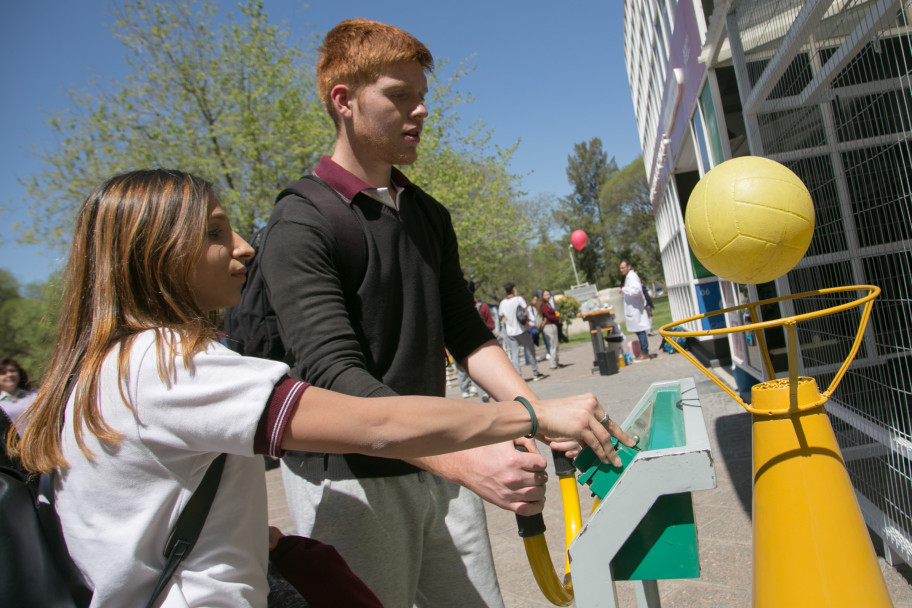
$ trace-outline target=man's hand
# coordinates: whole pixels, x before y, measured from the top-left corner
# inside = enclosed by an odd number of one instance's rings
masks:
[[[444,478],[468,488],[490,503],[523,516],[536,515],[544,509],[545,485],[548,478],[545,458],[538,452],[532,439],[520,439],[515,442],[506,442],[444,455],[415,459],[413,463]],[[515,445],[523,445],[530,452],[526,453],[517,450]]]

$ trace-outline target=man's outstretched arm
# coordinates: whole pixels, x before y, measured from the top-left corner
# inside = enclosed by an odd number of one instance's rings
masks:
[[[442,477],[471,489],[488,502],[521,515],[533,515],[541,512],[544,506],[545,486],[547,479],[546,460],[538,451],[532,438],[513,441],[444,455],[412,459],[411,462]],[[462,361],[469,376],[497,401],[508,401],[520,396],[530,399],[538,398],[517,373],[496,340],[492,340],[481,346]],[[523,445],[529,451],[525,453],[517,450],[516,445]]]

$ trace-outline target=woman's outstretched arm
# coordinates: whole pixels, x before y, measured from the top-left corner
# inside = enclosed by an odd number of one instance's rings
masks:
[[[398,458],[434,455],[492,444],[521,437],[532,432],[532,416],[519,401],[479,403],[418,396],[406,396],[367,398],[354,397],[310,386],[302,393],[286,429],[280,447],[289,450],[336,453],[357,453]],[[602,461],[620,464],[611,442],[612,435],[628,446],[634,443],[613,421],[604,427],[601,422],[606,412],[592,393],[558,399],[530,401],[537,420],[537,432],[545,436],[572,437],[591,447]]]

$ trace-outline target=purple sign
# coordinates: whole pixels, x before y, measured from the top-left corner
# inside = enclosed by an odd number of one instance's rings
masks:
[[[690,115],[695,105],[706,68],[705,64],[699,62],[701,43],[693,2],[679,2],[676,9],[675,26],[670,47],[670,54],[666,70],[667,75],[662,98],[661,123],[656,134],[655,151],[649,179],[658,179],[664,163],[671,163],[675,157],[689,123]]]

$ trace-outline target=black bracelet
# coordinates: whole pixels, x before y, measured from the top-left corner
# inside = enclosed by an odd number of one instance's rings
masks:
[[[518,396],[513,399],[522,404],[526,408],[530,415],[532,425],[530,434],[524,436],[527,438],[534,438],[537,433],[538,427],[538,422],[533,408],[529,401],[525,397]]]

